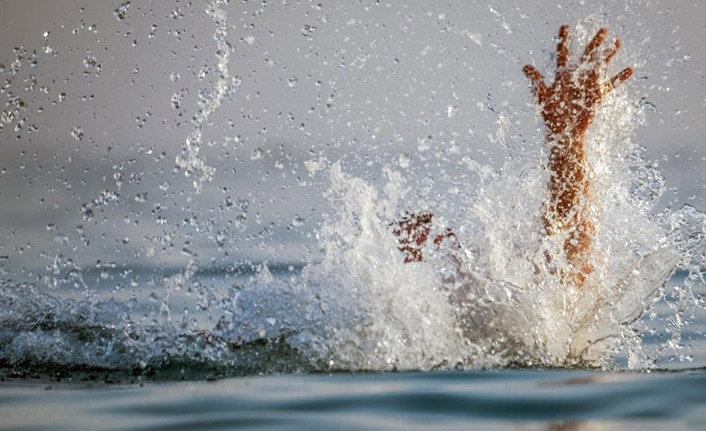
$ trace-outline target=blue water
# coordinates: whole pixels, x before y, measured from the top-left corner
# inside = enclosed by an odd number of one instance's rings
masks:
[[[517,370],[458,372],[269,376],[195,382],[150,383],[116,386],[94,383],[54,383],[23,381],[6,382],[0,386],[0,429],[7,430],[240,430],[496,430],[522,429],[569,430],[657,430],[673,429],[703,430],[706,425],[706,371],[702,370],[643,373],[607,373],[561,370]]]

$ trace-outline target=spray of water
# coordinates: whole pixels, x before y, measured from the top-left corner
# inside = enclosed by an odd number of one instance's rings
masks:
[[[432,236],[452,228],[456,240],[424,245],[422,261],[405,263],[392,227],[406,211],[433,210],[434,197],[425,197],[431,208],[409,208],[416,187],[397,166],[408,165],[408,157],[385,164],[382,186],[347,172],[345,159],[330,165],[326,195],[331,209],[317,233],[322,252],[320,261],[310,263],[298,271],[276,271],[264,264],[197,297],[197,312],[174,314],[169,306],[170,295],[199,289],[198,266],[193,258],[186,271],[152,281],[156,293],[150,294],[151,309],[137,299],[104,301],[87,294],[77,299],[60,299],[31,284],[5,280],[0,287],[0,366],[44,370],[88,368],[183,375],[191,370],[207,369],[226,374],[302,370],[380,370],[531,366],[613,366],[615,357],[623,355],[632,369],[650,367],[656,356],[669,348],[681,356],[680,330],[697,301],[691,287],[704,281],[700,271],[706,262],[706,215],[691,206],[655,213],[656,202],[666,187],[657,167],[644,158],[632,135],[644,120],[642,110],[624,87],[607,98],[587,138],[596,200],[602,203],[597,217],[597,267],[580,290],[567,285],[547,264],[546,254],[562,248],[563,239],[544,235],[540,212],[547,193],[548,173],[544,161],[522,157],[506,114],[501,114],[495,139],[508,150],[500,169],[467,159],[465,176],[479,179],[472,192],[453,205],[453,226],[443,214],[435,215]],[[211,180],[214,170],[199,156],[203,129],[218,107],[234,93],[240,79],[230,76],[225,0],[210,2],[206,12],[215,24],[217,75],[214,89],[201,91],[192,130],[176,163],[193,181],[197,193]],[[671,339],[656,351],[646,351],[641,340],[640,317],[669,292],[675,317],[668,322]],[[677,267],[689,272],[683,284],[666,291],[666,283]],[[0,129],[13,122],[22,107],[14,101],[3,114]],[[521,144],[545,152],[543,140]],[[85,207],[87,213],[103,203],[96,201]],[[551,262],[555,267],[568,264],[559,258]],[[579,27],[579,40],[591,33]]]
[[[217,75],[213,89],[202,89],[199,93],[199,108],[192,120],[194,126],[192,131],[186,139],[182,153],[175,160],[177,168],[184,169],[186,177],[194,177],[193,185],[196,192],[200,193],[205,182],[210,182],[215,172],[215,168],[207,164],[199,155],[202,144],[202,131],[205,124],[227,98],[232,96],[240,82],[238,77],[231,77],[228,66],[232,48],[227,40],[228,32],[228,16],[224,6],[229,2],[226,0],[217,0],[207,4],[206,13],[216,25],[216,29],[213,35],[217,45],[216,57],[217,61]]]

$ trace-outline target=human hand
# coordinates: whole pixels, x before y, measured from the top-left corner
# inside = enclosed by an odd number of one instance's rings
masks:
[[[406,213],[403,219],[392,224],[397,226],[392,233],[397,237],[400,245],[399,250],[405,254],[404,263],[418,262],[423,261],[422,248],[429,238],[432,224],[433,214],[428,212],[420,213]],[[455,238],[455,234],[450,229],[446,229],[446,231],[435,236],[432,243],[439,247],[446,238]]]
[[[542,109],[542,115],[551,135],[559,136],[568,135],[577,139],[584,136],[601,102],[609,93],[633,74],[633,68],[627,67],[609,80],[605,79],[607,66],[620,48],[620,41],[616,40],[613,47],[601,51],[600,47],[609,32],[606,28],[601,28],[585,49],[578,63],[569,66],[569,26],[565,25],[560,28],[559,37],[560,41],[557,47],[557,68],[554,82],[551,86],[547,86],[541,73],[533,65],[527,65],[522,69],[532,83],[535,96]]]

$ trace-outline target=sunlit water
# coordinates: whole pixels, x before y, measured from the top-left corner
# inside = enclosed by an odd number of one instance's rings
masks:
[[[564,238],[547,238],[539,221],[548,183],[542,134],[520,139],[508,114],[500,112],[492,142],[506,150],[499,166],[459,154],[455,143],[445,143],[452,157],[436,155],[437,162],[454,163],[461,176],[449,175],[442,166],[430,182],[421,184],[409,174],[422,159],[404,152],[382,162],[373,180],[360,173],[349,159],[310,158],[299,175],[317,179],[330,207],[313,233],[319,249],[296,264],[269,261],[205,264],[190,247],[192,235],[204,232],[219,250],[249,222],[247,200],[224,199],[233,219],[201,221],[194,213],[171,225],[161,214],[162,204],[152,206],[159,225],[168,225],[141,256],[143,265],[119,265],[98,261],[94,269],[82,268],[69,252],[45,255],[50,262],[42,272],[4,270],[0,288],[0,365],[6,384],[0,397],[0,415],[11,430],[55,425],[84,430],[121,417],[113,429],[225,429],[285,429],[293,423],[304,429],[430,429],[454,429],[467,419],[480,419],[492,430],[518,421],[537,429],[643,429],[642,420],[697,427],[698,418],[703,416],[703,371],[672,373],[664,370],[706,367],[703,269],[706,257],[706,214],[691,206],[656,210],[666,186],[656,163],[646,159],[633,134],[644,121],[644,107],[623,87],[608,98],[589,134],[598,234],[599,265],[582,290],[569,287],[548,267],[547,254],[558,256]],[[205,132],[219,108],[237,94],[243,80],[229,71],[232,47],[228,42],[228,1],[209,2],[204,14],[215,28],[214,77],[197,88],[181,90],[170,97],[171,108],[178,109],[190,90],[198,94],[198,106],[173,167],[175,175],[188,178],[187,209],[208,189],[217,172],[202,152]],[[435,234],[451,227],[461,248],[431,245],[424,250],[425,261],[405,264],[391,227],[406,211],[433,211]],[[128,181],[121,166],[112,173],[115,186],[82,203],[80,210],[86,226],[128,202],[121,194]],[[172,381],[294,373],[362,372],[429,371],[433,373],[274,377],[181,384]],[[190,261],[185,267],[170,267],[149,261],[166,248],[187,228],[181,253]],[[3,113],[2,128],[15,124],[16,134],[24,102],[13,96]],[[22,66],[34,58],[21,49],[11,67],[6,91]],[[594,16],[575,29],[580,45],[594,32]],[[430,136],[417,142],[418,154],[436,151],[441,144]],[[585,371],[476,371],[507,368],[579,368]],[[49,402],[55,410],[30,420],[22,413]],[[84,59],[85,73],[99,75],[101,64],[91,54]],[[131,4],[127,2],[114,11],[116,20],[123,22]],[[56,391],[43,393],[28,388],[37,380]],[[86,134],[78,125],[70,130],[74,140],[81,142]],[[56,233],[57,244],[72,244],[67,234]],[[80,240],[87,245],[83,224],[75,229]],[[148,193],[137,193],[131,201],[145,203]],[[264,157],[258,146],[250,156],[253,161]],[[86,384],[98,389],[63,392]],[[108,382],[129,388],[107,389]],[[291,228],[305,222],[295,216]],[[46,34],[45,54],[52,54]],[[148,389],[133,386],[150,381]]]

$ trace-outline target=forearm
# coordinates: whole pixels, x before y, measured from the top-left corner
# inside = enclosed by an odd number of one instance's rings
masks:
[[[589,167],[586,158],[584,137],[578,137],[568,134],[561,135],[549,135],[548,140],[550,151],[548,167],[550,172],[549,189],[549,201],[546,210],[552,213],[557,222],[562,223],[574,212],[575,207],[580,206],[590,192],[589,175],[588,171]]]
[[[548,139],[550,150],[549,165],[550,175],[548,201],[545,206],[544,222],[547,233],[551,235],[563,232],[567,235],[564,245],[567,260],[575,269],[571,272],[576,284],[581,285],[586,275],[592,271],[590,263],[591,247],[595,233],[595,228],[592,218],[592,207],[596,203],[591,199],[590,168],[586,158],[584,134],[563,133],[565,134],[549,134]]]

